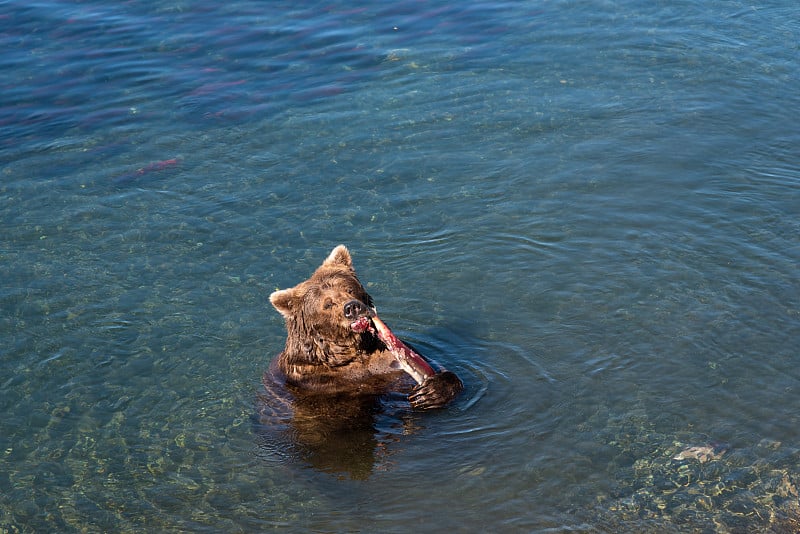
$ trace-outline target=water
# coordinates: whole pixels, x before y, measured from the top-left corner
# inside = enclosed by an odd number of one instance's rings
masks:
[[[0,223],[1,422],[0,529],[11,532],[142,531],[250,532],[284,528],[322,531],[729,532],[797,530],[800,519],[799,389],[800,137],[800,10],[792,3],[688,2],[340,3],[248,2],[0,1]],[[327,469],[307,463],[259,436],[251,421],[262,372],[282,346],[285,329],[266,297],[305,278],[338,242],[350,246],[357,269],[390,327],[465,380],[468,389],[452,407],[436,413],[382,416],[350,464]],[[705,447],[715,458],[674,460],[691,447]]]

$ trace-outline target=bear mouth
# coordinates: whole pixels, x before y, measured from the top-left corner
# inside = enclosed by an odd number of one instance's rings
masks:
[[[373,328],[371,319],[369,315],[363,315],[358,318],[350,324],[351,330],[357,333],[362,333]]]
[[[351,330],[357,333],[362,333],[375,327],[369,318],[377,316],[375,308],[366,304],[359,300],[354,299],[347,302],[343,305],[343,313],[345,318],[351,320],[350,326]]]

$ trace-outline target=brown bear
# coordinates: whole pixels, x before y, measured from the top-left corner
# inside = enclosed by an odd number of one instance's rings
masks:
[[[454,373],[443,370],[425,378],[421,384],[413,386],[386,345],[375,334],[374,329],[357,332],[353,325],[359,318],[372,316],[374,310],[372,299],[357,278],[350,254],[345,246],[339,244],[309,279],[289,289],[275,291],[270,297],[271,304],[284,316],[288,334],[284,350],[275,358],[264,378],[264,384],[270,392],[277,386],[284,386],[295,399],[303,397],[374,397],[393,392],[408,393],[408,401],[413,409],[422,410],[442,407],[454,399],[463,388],[462,382]]]

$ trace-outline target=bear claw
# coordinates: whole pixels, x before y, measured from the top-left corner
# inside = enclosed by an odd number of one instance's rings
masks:
[[[443,407],[463,390],[463,384],[459,378],[453,373],[449,371],[442,371],[441,373],[426,377],[424,381],[413,389],[408,398],[412,408],[419,410],[435,409]]]

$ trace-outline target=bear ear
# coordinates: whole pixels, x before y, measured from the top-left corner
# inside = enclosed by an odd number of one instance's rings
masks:
[[[296,299],[294,287],[293,289],[279,290],[272,293],[269,298],[271,303],[280,313],[286,317],[292,316],[295,305]]]
[[[347,248],[344,245],[336,246],[324,262],[322,266],[342,266],[351,269],[353,268],[351,256]]]

